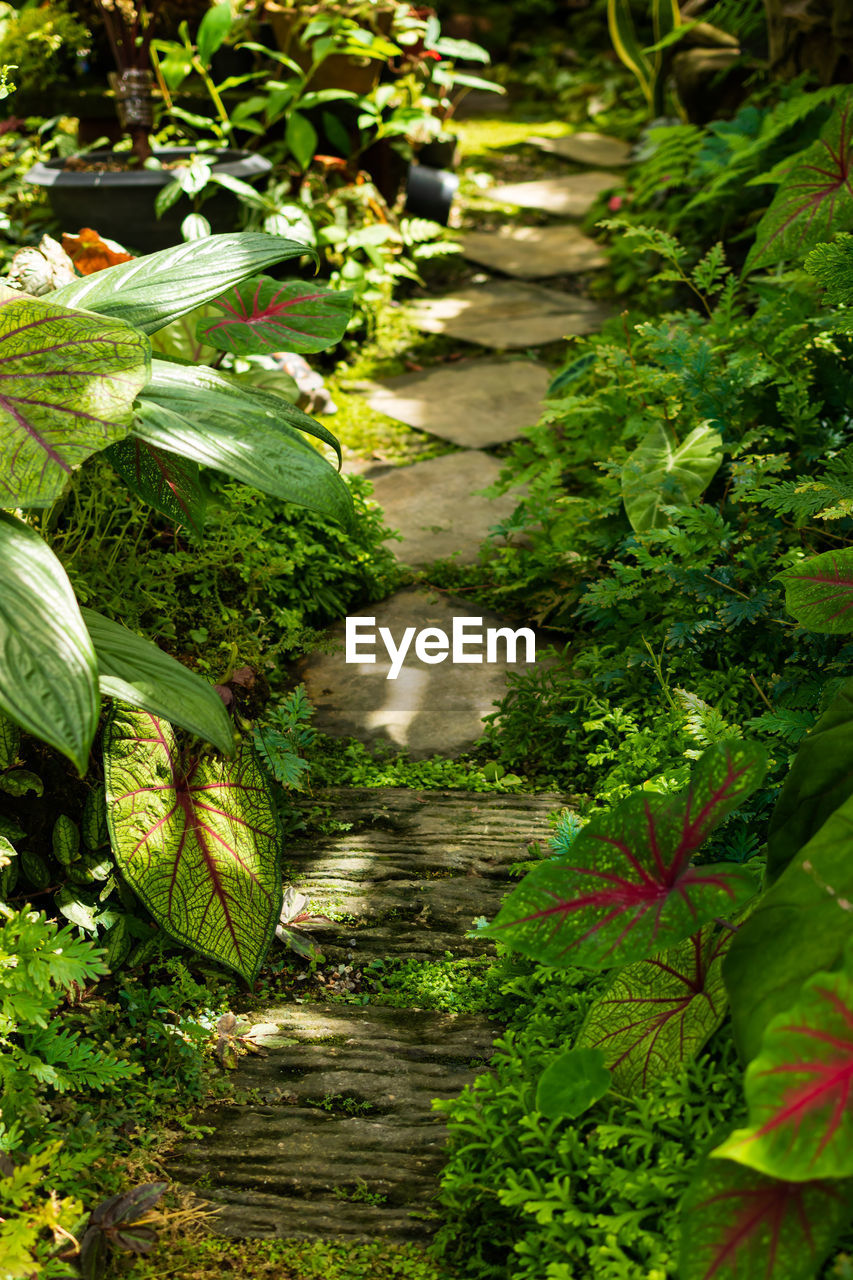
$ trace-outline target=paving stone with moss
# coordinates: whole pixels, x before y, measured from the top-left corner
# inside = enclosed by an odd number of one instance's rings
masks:
[[[591,165],[602,168],[616,168],[624,166],[630,162],[631,145],[617,138],[588,131],[580,131],[575,133],[556,137],[548,137],[536,136],[528,138],[528,142],[548,154],[553,154],[577,164]]]
[[[432,333],[444,333],[458,339],[500,350],[523,349],[555,341],[568,336],[586,334],[598,329],[610,315],[608,307],[581,296],[546,288],[540,285],[510,281],[491,281],[472,286],[441,297],[420,299],[409,303],[409,314],[417,327]]]
[[[371,409],[465,448],[481,449],[516,439],[526,427],[533,425],[539,417],[551,375],[543,365],[529,361],[466,360],[365,385],[364,395]]]
[[[598,270],[607,264],[607,256],[595,241],[584,235],[572,224],[558,224],[543,227],[504,225],[492,231],[473,231],[465,234],[461,241],[463,254],[468,259],[495,271],[524,279],[543,278]]]
[[[620,179],[614,174],[601,171],[588,171],[577,175],[550,177],[532,181],[502,185],[490,188],[485,194],[496,203],[534,209],[555,215],[582,218],[588,213],[599,196],[604,192],[620,184]]]

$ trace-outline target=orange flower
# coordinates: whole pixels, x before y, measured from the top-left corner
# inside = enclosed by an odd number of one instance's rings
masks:
[[[77,236],[66,233],[62,234],[62,246],[81,275],[88,275],[119,263],[131,260],[133,256],[115,242],[101,238],[98,232],[90,228],[82,228]]]

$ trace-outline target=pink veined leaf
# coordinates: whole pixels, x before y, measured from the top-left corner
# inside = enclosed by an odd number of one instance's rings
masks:
[[[811,631],[828,634],[846,634],[853,631],[853,549],[843,548],[811,557],[775,576],[784,583],[786,591],[786,607],[802,626]]]
[[[681,1208],[681,1245],[678,1269],[679,1280],[812,1280],[851,1213],[851,1184],[848,1180],[793,1183],[773,1179],[728,1161],[707,1160],[686,1194]]]
[[[745,271],[767,266],[784,259],[801,260],[815,245],[831,240],[835,232],[850,230],[853,225],[853,105],[848,98],[837,106],[823,130],[819,139],[797,157],[757,228],[755,241],[745,262]]]
[[[281,843],[274,801],[252,750],[245,744],[233,762],[207,758],[184,761],[170,724],[148,713],[116,707],[104,732],[105,783],[111,844],[122,875],[164,929],[184,944],[236,970],[252,983],[275,933],[282,902]]]
[[[264,275],[242,283],[217,299],[214,305],[225,314],[215,321],[205,318],[199,321],[196,332],[198,340],[235,355],[266,354],[281,352],[310,353],[335,345],[343,336],[352,313],[352,293],[301,281],[280,282]]]
[[[719,930],[712,923],[666,952],[620,969],[611,986],[591,1007],[577,1039],[577,1045],[602,1049],[616,1089],[630,1096],[642,1095],[655,1081],[697,1054],[724,1017],[727,1001],[722,976],[722,959],[733,935],[730,929]]]
[[[561,968],[577,964],[599,969],[629,963],[676,945],[712,918],[728,915],[756,891],[753,876],[742,868],[724,863],[694,867],[691,860],[714,828],[754,791],[766,772],[766,754],[758,744],[734,739],[711,746],[695,766],[688,791],[676,796],[637,792],[609,812],[595,817],[583,828],[566,854],[544,861],[530,872],[504,903],[495,921],[484,932],[541,961]]]
[[[758,1057],[749,1064],[744,1082],[749,1110],[749,1126],[736,1131],[712,1154],[745,1164],[771,1176],[800,1181],[826,1177],[841,1178],[853,1175],[853,948],[849,948],[844,969],[816,975],[806,982],[795,1007],[769,1022]]]
[[[200,537],[203,531],[208,494],[197,463],[132,436],[111,446],[105,451],[105,455],[114,469],[133,493],[176,524],[188,526]]]

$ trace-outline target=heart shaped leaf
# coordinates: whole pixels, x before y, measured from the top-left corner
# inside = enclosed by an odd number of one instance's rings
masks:
[[[751,1169],[726,1161],[708,1160],[685,1195],[681,1211],[681,1246],[678,1269],[679,1280],[813,1280],[850,1214],[852,1186],[847,1182],[820,1181],[793,1183],[768,1178]]]
[[[746,259],[745,271],[768,266],[782,260],[801,261],[813,246],[832,239],[833,233],[853,229],[853,106],[849,99],[841,101],[826,124],[819,139],[794,159],[791,171],[786,175],[771,204],[758,225],[755,241]]]
[[[566,854],[540,863],[507,898],[494,922],[482,931],[547,964],[564,967],[576,964],[597,968],[629,963],[676,944],[714,917],[728,914],[755,891],[754,879],[742,868],[726,864],[692,866],[691,859],[717,825],[755,790],[766,772],[766,754],[757,743],[730,740],[710,747],[696,764],[688,790],[679,796],[635,793],[609,812],[595,817],[580,832]]]
[[[203,531],[208,492],[201,478],[200,468],[197,463],[161,449],[134,436],[108,447],[104,455],[132,493],[177,524],[188,526],[199,538]]]
[[[622,471],[622,493],[626,513],[634,531],[641,532],[664,525],[667,521],[662,509],[666,506],[690,506],[704,493],[722,462],[722,441],[719,433],[706,424],[695,429],[680,444],[667,428],[658,424],[650,431],[624,463]]]
[[[96,654],[70,583],[60,562],[34,530],[8,513],[0,512],[0,654],[0,712],[29,733],[45,741],[66,755],[82,775],[86,771],[89,752],[99,716],[98,670]]]
[[[536,1099],[536,1109],[550,1119],[564,1118],[575,1119],[586,1111],[608,1092],[611,1082],[611,1076],[605,1064],[604,1054],[597,1048],[576,1048],[561,1055],[546,1068],[538,1081]]]
[[[264,276],[243,283],[216,300],[215,306],[225,314],[213,322],[203,319],[198,322],[197,338],[218,349],[238,355],[281,352],[312,353],[337,344],[343,336],[352,313],[352,293],[299,281],[283,282]]]
[[[735,1132],[712,1154],[737,1161],[769,1175],[799,1182],[823,1177],[840,1178],[853,1176],[853,965],[850,953],[844,970],[814,975],[804,986],[795,1006],[768,1024],[759,1056],[749,1064],[745,1078],[745,1091],[749,1109],[748,1126]]]
[[[591,1006],[577,1040],[578,1046],[591,1046],[602,1050],[616,1089],[629,1096],[642,1096],[654,1082],[697,1054],[724,1017],[727,1001],[722,976],[722,959],[733,935],[710,924],[669,951],[620,969],[610,988]]]
[[[827,634],[846,634],[853,631],[853,549],[844,548],[812,557],[775,576],[785,584],[787,609],[807,630]]]
[[[233,764],[212,759],[183,760],[170,725],[150,714],[115,708],[104,733],[105,782],[111,842],[119,870],[164,930],[186,945],[234,969],[252,983],[275,933],[282,901],[281,844],[273,797],[249,747],[244,746]]]
[[[0,507],[43,507],[51,504],[63,489],[71,472],[88,457],[129,433],[134,399],[149,377],[150,348],[145,337],[119,322],[73,312],[49,299],[31,298],[0,284]]]

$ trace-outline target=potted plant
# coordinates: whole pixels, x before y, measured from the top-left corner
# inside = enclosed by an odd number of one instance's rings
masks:
[[[292,59],[302,71],[309,72],[308,87],[311,91],[342,89],[359,96],[370,93],[379,82],[383,66],[400,51],[389,39],[398,13],[409,8],[395,0],[338,0],[332,3],[279,3],[275,0],[267,0],[264,9],[280,51]]]
[[[151,136],[155,127],[158,99],[150,57],[161,0],[136,3],[132,0],[94,0],[106,31],[115,66],[109,77],[121,128],[130,143],[130,150],[96,151],[37,164],[27,175],[27,181],[46,187],[54,215],[68,229],[95,224],[104,235],[147,253],[181,242],[183,223],[194,208],[189,199],[204,193],[206,230],[222,232],[233,230],[238,220],[240,186],[264,176],[272,167],[262,156],[225,147],[208,156],[172,200],[156,202],[165,187],[174,188],[176,173],[187,173],[198,148],[190,147],[152,148]],[[231,24],[231,5],[225,0],[209,9],[201,20],[196,40],[202,60],[208,61],[224,41]]]

